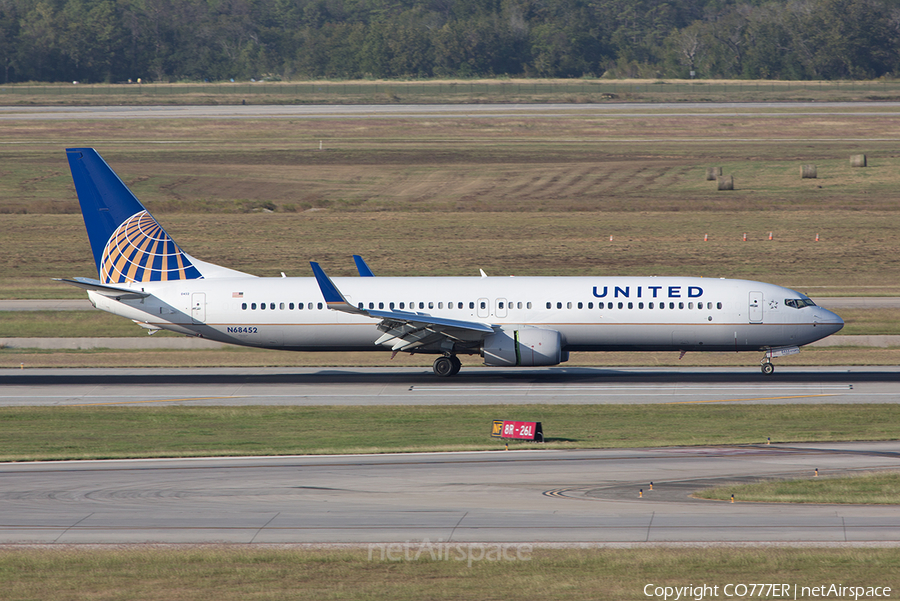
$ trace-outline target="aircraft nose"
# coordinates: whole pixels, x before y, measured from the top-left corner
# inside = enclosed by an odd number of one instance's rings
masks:
[[[818,308],[814,316],[814,321],[817,325],[826,326],[834,333],[842,329],[844,325],[844,321],[839,315],[826,309]]]

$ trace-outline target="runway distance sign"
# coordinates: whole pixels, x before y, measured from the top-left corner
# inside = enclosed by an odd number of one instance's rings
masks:
[[[543,436],[541,422],[532,422],[501,420],[494,420],[492,426],[492,431],[491,436],[497,438],[505,438],[543,442]]]

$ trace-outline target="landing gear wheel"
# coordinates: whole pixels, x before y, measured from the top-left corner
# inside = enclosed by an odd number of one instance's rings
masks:
[[[771,375],[774,371],[774,364],[770,362],[765,362],[761,364],[761,370],[764,375]]]
[[[448,377],[454,375],[454,363],[451,356],[442,356],[435,359],[433,366],[433,370],[436,375],[442,377]]]
[[[453,364],[453,369],[450,375],[454,375],[458,374],[461,368],[461,362],[455,354],[449,357]]]

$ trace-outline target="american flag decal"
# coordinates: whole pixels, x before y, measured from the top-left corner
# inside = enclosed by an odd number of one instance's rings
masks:
[[[233,292],[233,298],[243,298],[244,293],[242,292]]]

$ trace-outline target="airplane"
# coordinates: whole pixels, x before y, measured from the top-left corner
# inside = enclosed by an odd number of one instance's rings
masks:
[[[359,255],[353,255],[360,277],[330,278],[318,263],[310,262],[314,277],[260,277],[196,259],[182,250],[93,148],[71,148],[66,151],[99,278],[58,279],[86,290],[94,307],[132,320],[152,333],[164,330],[242,346],[312,352],[385,351],[436,355],[432,369],[437,376],[453,376],[460,371],[459,355],[479,355],[486,366],[505,367],[555,366],[566,361],[572,351],[702,351],[762,351],[761,372],[767,376],[774,372],[773,358],[798,353],[800,347],[840,331],[844,323],[838,315],[815,304],[808,296],[781,286],[754,281],[692,277],[487,277],[483,270],[479,277],[377,277]]]

